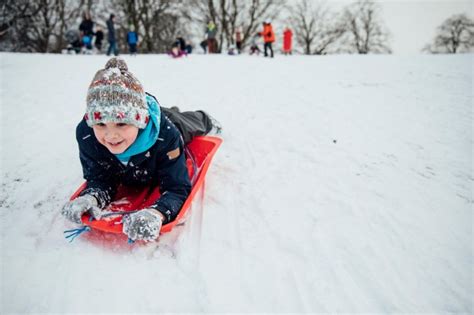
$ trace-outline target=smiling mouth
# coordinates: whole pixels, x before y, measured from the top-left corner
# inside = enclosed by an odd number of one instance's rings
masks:
[[[122,143],[123,143],[123,139],[122,141],[116,142],[107,142],[109,145],[113,147],[118,146]]]

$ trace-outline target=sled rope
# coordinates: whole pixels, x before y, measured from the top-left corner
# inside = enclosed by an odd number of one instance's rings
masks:
[[[92,229],[88,226],[83,226],[83,227],[75,229],[68,230],[64,231],[65,237],[67,239],[69,239],[70,244],[73,240],[84,232],[90,231]]]

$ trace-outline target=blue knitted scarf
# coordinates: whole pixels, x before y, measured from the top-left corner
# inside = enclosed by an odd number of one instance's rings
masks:
[[[147,101],[150,119],[147,125],[144,129],[140,129],[136,139],[130,147],[122,153],[114,155],[123,163],[128,163],[128,162],[132,156],[145,152],[153,146],[158,138],[159,134],[161,117],[161,113],[159,105],[153,97],[146,95],[146,101]]]

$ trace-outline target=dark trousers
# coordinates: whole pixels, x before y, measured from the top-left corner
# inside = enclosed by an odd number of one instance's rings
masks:
[[[193,111],[181,112],[176,108],[169,108],[161,107],[162,113],[164,113],[178,129],[181,133],[183,137],[184,143],[187,144],[192,141],[193,138],[197,136],[202,136],[208,134],[212,128],[212,123],[211,119],[208,114],[203,111]]]
[[[239,54],[241,53],[242,47],[242,42],[240,41],[238,42],[236,42],[236,47]]]
[[[271,56],[273,59],[274,55],[272,47],[272,43],[271,42],[267,42],[265,43],[264,44],[264,56],[266,57],[268,56],[267,52],[267,48],[271,49],[270,50]]]
[[[130,54],[136,54],[137,52],[137,44],[129,44],[129,50]]]
[[[109,47],[107,52],[107,56],[109,56],[112,52],[113,50],[114,55],[117,56],[118,56],[118,50],[116,44],[116,42],[114,41],[109,41]]]
[[[217,53],[218,48],[218,44],[216,39],[215,38],[211,38],[207,40],[207,45],[208,53]]]
[[[203,50],[204,54],[208,53],[207,52],[207,40],[205,40],[201,42],[200,45]]]
[[[192,141],[193,138],[197,136],[201,136],[205,135],[209,133],[213,127],[211,118],[208,114],[201,110],[195,111],[190,111],[182,112],[176,107],[168,108],[160,107],[161,110],[178,129],[182,135],[185,145]],[[152,97],[158,102],[155,97],[151,94],[148,93],[146,94]]]

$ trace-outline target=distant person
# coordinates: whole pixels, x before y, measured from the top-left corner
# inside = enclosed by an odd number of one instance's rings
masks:
[[[104,38],[104,34],[101,27],[97,27],[97,29],[95,33],[95,40],[94,44],[99,53],[100,52],[102,51],[102,42]]]
[[[293,34],[290,28],[288,27],[286,27],[283,33],[283,53],[286,55],[291,55],[292,53],[292,38]]]
[[[91,18],[89,12],[84,12],[83,17],[83,19],[79,27],[79,31],[80,31],[82,36],[87,35],[93,36],[93,31],[94,23]]]
[[[217,53],[218,45],[216,38],[217,32],[217,27],[214,22],[210,21],[207,26],[206,30],[207,42],[207,48],[209,53]]]
[[[228,49],[228,55],[237,55],[238,53],[238,51],[234,45],[230,45]]]
[[[67,52],[70,53],[76,53],[76,54],[80,53],[82,47],[82,43],[80,37],[80,32],[75,29],[70,29],[72,30],[68,30],[65,34],[66,41],[68,42],[67,48]]]
[[[238,51],[236,46],[234,45],[230,45],[228,51],[227,49],[227,54],[231,56],[234,56],[239,54],[239,51]]]
[[[127,42],[129,46],[129,49],[130,55],[135,55],[137,54],[138,36],[137,32],[135,30],[133,25],[130,26],[130,30],[127,34]]]
[[[185,49],[185,50],[187,54],[191,54],[193,50],[193,48],[191,44],[186,44]]]
[[[176,42],[179,47],[182,51],[185,51],[186,49],[186,43],[183,37],[182,36],[178,36],[176,39]]]
[[[89,12],[84,12],[83,17],[83,19],[79,27],[80,34],[82,43],[87,50],[90,51],[92,50],[92,41],[94,33],[93,31],[94,23],[91,18]]]
[[[200,46],[203,50],[204,54],[207,54],[207,41],[206,39],[202,41],[201,40]]]
[[[186,54],[191,54],[192,52],[192,47],[191,45],[186,43],[186,42],[182,36],[178,36],[176,40],[179,45],[180,50],[186,52]]]
[[[271,58],[275,57],[274,56],[273,47],[272,49],[272,44],[275,40],[275,36],[271,23],[268,21],[262,22],[263,26],[263,31],[259,33],[261,37],[262,36],[263,36],[264,42],[264,56],[268,58],[268,54],[267,50],[269,49]]]
[[[185,56],[187,56],[186,52],[181,50],[177,47],[172,47],[172,48],[168,53],[168,55],[174,58],[179,58]]]
[[[250,51],[250,55],[256,54],[257,55],[261,54],[259,53],[261,52],[257,42],[259,37],[259,35],[257,34],[253,36],[251,40]]]
[[[167,54],[174,58],[179,58],[185,56],[187,56],[186,50],[182,50],[180,46],[180,42],[179,41],[175,41],[172,46],[170,51]]]
[[[114,22],[115,18],[115,14],[111,14],[109,20],[107,20],[106,25],[107,23],[108,35],[109,47],[107,52],[107,56],[109,56],[113,52],[115,56],[118,56],[118,51],[116,42],[115,29]]]
[[[236,48],[239,55],[241,53],[242,45],[242,28],[240,27],[239,26],[236,30],[235,36],[236,44]]]

